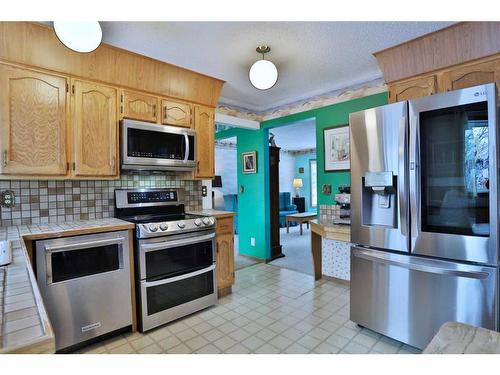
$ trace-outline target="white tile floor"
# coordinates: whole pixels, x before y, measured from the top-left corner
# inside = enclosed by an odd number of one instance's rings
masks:
[[[146,333],[124,334],[82,349],[80,353],[283,353],[419,353],[420,351],[366,329],[362,329],[349,320],[349,287],[326,280],[315,282],[312,276],[262,263],[236,271],[236,280],[232,294],[220,299],[218,305]]]

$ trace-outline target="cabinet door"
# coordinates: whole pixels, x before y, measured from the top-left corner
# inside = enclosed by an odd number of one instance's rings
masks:
[[[191,128],[192,109],[191,104],[172,101],[163,99],[162,102],[162,123],[165,124],[183,127]]]
[[[118,175],[117,167],[118,141],[117,137],[118,129],[118,113],[117,89],[115,88],[95,83],[77,80],[73,80],[72,118],[74,146],[74,176],[99,176],[112,177]]]
[[[126,118],[156,123],[158,119],[158,98],[153,96],[146,95],[139,93],[124,90],[121,97],[121,102],[123,117]]]
[[[60,176],[67,174],[66,143],[67,103],[67,78],[63,77],[0,64],[0,138],[2,158],[0,168],[2,174],[17,175],[48,175]]]
[[[391,84],[389,90],[389,101],[391,103],[413,99],[420,97],[431,95],[436,93],[436,76],[429,76],[427,77],[422,77],[408,81],[399,83]]]
[[[455,68],[444,72],[442,76],[442,81],[443,91],[450,91],[474,86],[489,83],[495,82],[499,88],[500,82],[500,59],[485,62],[477,63]]]
[[[194,111],[194,128],[196,132],[197,139],[196,144],[196,150],[197,166],[195,172],[195,178],[203,178],[212,179],[214,175],[214,110],[211,108],[203,106],[195,106]]]
[[[217,283],[218,289],[221,289],[229,287],[234,283],[234,236],[231,234],[224,234],[222,235],[217,235],[216,239],[217,245]]]

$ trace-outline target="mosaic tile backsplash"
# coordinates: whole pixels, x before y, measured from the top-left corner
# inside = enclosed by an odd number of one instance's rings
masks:
[[[333,222],[334,219],[336,219],[340,218],[340,205],[320,205],[320,220]]]
[[[8,189],[13,190],[16,196],[16,205],[11,208],[0,208],[0,226],[52,223],[68,221],[106,218],[114,216],[114,190],[118,188],[159,187],[181,188],[185,189],[185,198],[186,210],[199,210],[202,206],[201,181],[189,180],[183,180],[174,174],[151,174],[139,175],[125,174],[118,180],[107,181],[99,180],[45,181],[12,180],[6,181],[0,181],[0,191]]]

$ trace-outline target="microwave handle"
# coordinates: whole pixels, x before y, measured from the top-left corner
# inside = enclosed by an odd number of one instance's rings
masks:
[[[184,162],[186,162],[188,161],[190,149],[189,148],[189,138],[187,133],[184,133],[185,143],[185,153]]]

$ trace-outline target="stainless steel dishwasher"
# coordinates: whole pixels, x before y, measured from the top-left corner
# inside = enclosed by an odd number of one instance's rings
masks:
[[[128,231],[112,232],[36,241],[37,281],[55,333],[56,350],[66,349],[88,340],[119,329],[132,324],[129,247]]]

